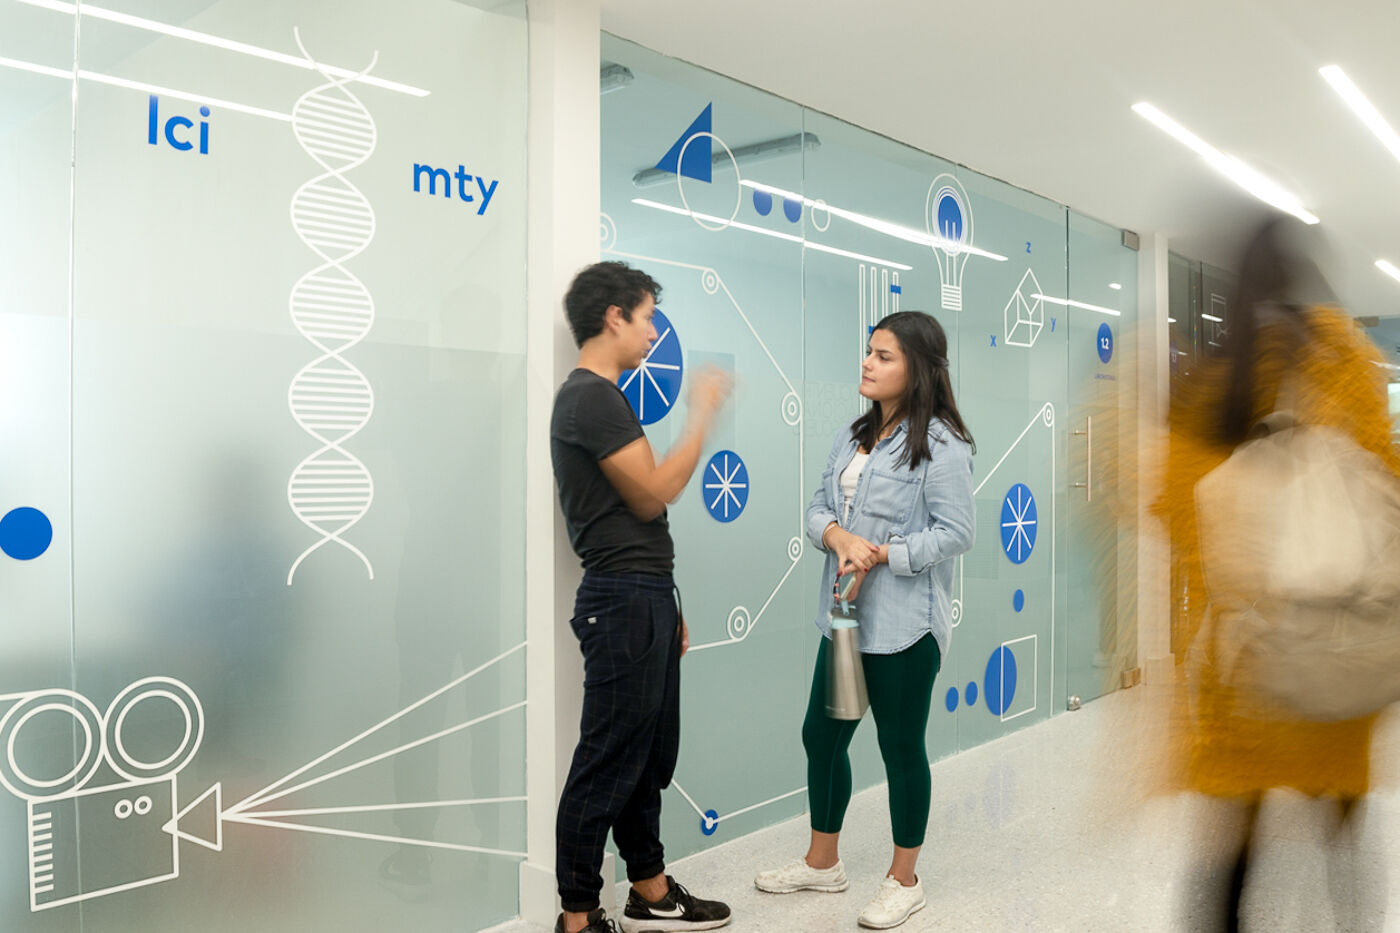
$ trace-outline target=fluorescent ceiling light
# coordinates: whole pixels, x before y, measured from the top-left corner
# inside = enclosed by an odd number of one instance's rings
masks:
[[[322,70],[337,77],[349,78],[356,82],[418,97],[428,96],[430,92],[424,89],[368,75],[362,75],[356,70],[322,64],[318,66],[304,57],[288,54],[153,20],[83,3],[82,16],[104,20],[288,65],[306,70]],[[77,12],[77,5],[61,0],[17,0],[22,3],[72,15]]]
[[[925,246],[968,253],[999,261],[1007,261],[1007,257],[891,222],[813,200],[801,194],[745,179],[739,182],[743,186],[798,201],[815,210],[822,210],[872,230],[903,240]]]
[[[821,144],[819,137],[809,133],[798,133],[790,136],[767,140],[712,154],[712,165],[717,167],[727,165],[732,155],[735,164],[741,168],[746,165],[809,149],[819,148]],[[676,173],[658,168],[651,168],[635,173],[632,180],[635,187],[641,188],[654,186],[675,179]]]
[[[1400,282],[1400,268],[1386,260],[1382,259],[1375,262],[1376,267],[1386,274]]]
[[[1236,157],[1221,152],[1149,103],[1141,102],[1133,105],[1133,110],[1199,155],[1213,168],[1255,197],[1310,224],[1318,223],[1319,219],[1304,208],[1297,197]]]
[[[626,87],[634,81],[634,75],[630,69],[620,64],[610,63],[600,70],[600,94],[606,94]]]
[[[726,222],[724,218],[635,197],[631,203],[646,207],[684,216],[692,217],[708,222],[797,243],[805,248],[877,264],[904,271],[911,271],[913,267],[908,265],[877,257],[836,248],[795,235],[763,228],[736,221]]]
[[[1201,315],[1202,319],[1216,323],[1224,323],[1223,318],[1203,312]]]
[[[78,70],[76,74],[77,78],[103,84],[135,90],[150,94],[155,94],[264,117],[284,122],[291,122],[292,117],[288,114],[208,96],[85,70]],[[0,57],[0,66],[63,79],[71,82],[75,77],[75,72],[9,58]]]
[[[1319,73],[1323,76],[1343,100],[1398,160],[1400,158],[1400,137],[1370,101],[1351,80],[1339,66],[1331,65],[1319,69]]]
[[[1114,316],[1121,316],[1121,311],[1105,307],[1063,298],[1058,298],[1039,293],[1031,294],[1031,298],[1047,301],[1059,305],[1080,308]]]
[[[1123,286],[1119,283],[1115,282],[1113,283],[1109,283],[1109,288],[1115,290],[1121,290]]]

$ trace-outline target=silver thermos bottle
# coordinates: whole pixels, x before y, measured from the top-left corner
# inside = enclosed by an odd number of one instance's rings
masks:
[[[868,697],[859,647],[859,628],[854,604],[846,599],[858,576],[852,572],[843,588],[839,577],[836,582],[830,619],[831,640],[827,684],[826,713],[828,717],[839,720],[860,720],[868,707]]]

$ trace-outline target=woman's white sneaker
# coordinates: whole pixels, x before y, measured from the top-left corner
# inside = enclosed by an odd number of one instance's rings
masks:
[[[849,882],[842,862],[838,859],[834,866],[826,869],[817,869],[810,866],[804,858],[798,858],[780,868],[759,873],[754,880],[755,886],[761,891],[780,894],[808,890],[832,893],[844,891],[848,888]]]
[[[917,879],[913,886],[905,887],[892,876],[887,876],[872,900],[861,913],[858,919],[860,926],[875,929],[888,929],[901,925],[914,913],[926,906],[921,880]]]

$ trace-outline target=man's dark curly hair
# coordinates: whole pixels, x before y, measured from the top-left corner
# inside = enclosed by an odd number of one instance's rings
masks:
[[[626,320],[630,321],[633,309],[649,294],[654,301],[660,298],[661,286],[646,273],[617,261],[598,262],[585,268],[576,275],[564,299],[566,316],[576,343],[580,347],[588,340],[602,332],[606,310],[610,306],[618,306]]]

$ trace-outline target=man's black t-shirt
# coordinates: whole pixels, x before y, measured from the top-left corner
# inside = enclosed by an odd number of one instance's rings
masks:
[[[618,491],[602,471],[598,462],[645,435],[635,413],[618,387],[590,370],[576,368],[561,386],[555,400],[551,425],[551,451],[555,478],[573,549],[581,557],[585,571],[671,575],[674,561],[674,550],[665,513],[650,522],[642,522],[632,513]]]

